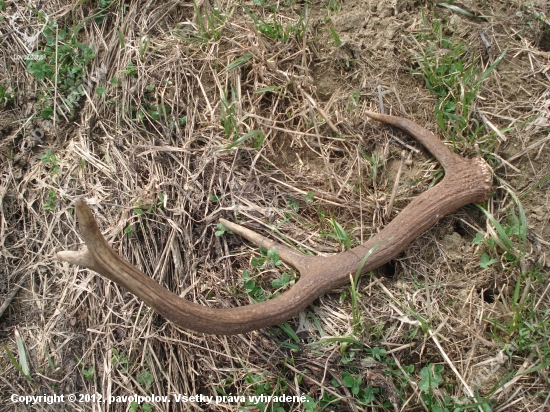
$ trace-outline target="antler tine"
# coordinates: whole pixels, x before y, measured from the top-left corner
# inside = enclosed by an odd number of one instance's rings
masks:
[[[124,287],[144,301],[164,317],[183,328],[205,333],[220,334],[237,334],[277,324],[296,315],[322,294],[347,283],[350,274],[359,269],[362,274],[385,263],[397,255],[415,238],[447,214],[469,203],[485,201],[491,190],[492,177],[488,165],[481,159],[466,159],[451,151],[430,132],[412,121],[396,117],[367,112],[372,118],[401,128],[415,136],[440,162],[447,173],[441,182],[413,200],[380,232],[365,243],[351,250],[328,257],[314,257],[302,255],[289,247],[275,242],[237,224],[220,218],[220,222],[234,232],[257,244],[269,249],[276,248],[281,259],[300,271],[301,278],[290,290],[271,300],[248,306],[223,309],[212,308],[190,302],[178,296],[161,286],[114,252],[104,239],[86,203],[80,199],[75,202],[78,221],[87,250],[79,252],[58,252],[59,259],[91,269]],[[362,262],[367,255],[367,262]]]
[[[452,166],[453,162],[460,161],[457,159],[462,159],[459,155],[453,152],[431,132],[412,121],[408,119],[374,112],[366,111],[366,115],[375,120],[400,128],[415,137],[441,164],[446,169]]]
[[[259,246],[262,246],[267,249],[276,249],[281,260],[293,267],[303,274],[307,275],[307,269],[312,257],[299,253],[288,246],[274,241],[240,225],[234,223],[223,219],[219,219],[220,223],[221,223],[236,234],[241,236],[253,243]]]

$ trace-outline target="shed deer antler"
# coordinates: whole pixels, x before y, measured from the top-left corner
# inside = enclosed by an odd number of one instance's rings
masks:
[[[471,202],[483,202],[488,198],[492,185],[492,176],[488,166],[482,159],[465,159],[449,150],[435,135],[412,121],[398,117],[368,112],[367,116],[400,128],[414,136],[445,168],[445,176],[441,182],[413,200],[380,232],[365,243],[348,251],[327,257],[314,257],[301,254],[289,247],[275,242],[237,224],[221,219],[221,223],[235,233],[258,245],[268,249],[276,248],[282,261],[300,271],[300,279],[290,290],[271,300],[247,306],[224,309],[212,308],[197,304],[180,297],[161,286],[114,252],[103,237],[90,210],[84,201],[79,199],[75,204],[79,224],[87,249],[78,252],[70,251],[57,252],[57,256],[62,260],[93,270],[130,291],[168,320],[183,328],[205,333],[226,335],[242,333],[278,324],[296,315],[317,298],[335,288],[345,285],[358,269],[363,274],[391,260],[418,236],[444,216]],[[366,263],[361,261],[369,254]]]

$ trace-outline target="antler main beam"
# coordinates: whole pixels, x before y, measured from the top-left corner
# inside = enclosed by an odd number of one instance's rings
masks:
[[[180,327],[198,332],[225,335],[242,333],[278,324],[298,314],[317,298],[335,288],[345,285],[349,280],[349,275],[359,268],[362,274],[382,265],[396,256],[417,237],[446,215],[469,203],[486,201],[492,188],[492,176],[488,166],[482,159],[466,159],[451,151],[432,133],[410,120],[392,116],[368,112],[368,117],[400,128],[414,136],[445,168],[445,176],[441,182],[413,200],[380,232],[363,244],[345,252],[327,257],[315,257],[303,255],[287,246],[273,241],[237,224],[221,219],[221,223],[235,233],[260,246],[277,249],[281,260],[300,271],[300,279],[290,290],[271,300],[251,305],[225,309],[212,308],[197,304],[180,297],[163,287],[114,252],[103,237],[91,211],[83,200],[78,199],[75,203],[77,217],[86,248],[80,252],[64,251],[56,253],[59,259],[88,268],[115,282],[137,296],[164,317]],[[370,255],[363,266],[361,260]]]

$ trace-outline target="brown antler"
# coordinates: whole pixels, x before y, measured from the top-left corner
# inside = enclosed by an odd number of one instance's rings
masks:
[[[359,268],[362,274],[389,261],[399,253],[413,240],[444,216],[469,203],[486,201],[491,190],[492,176],[488,166],[482,159],[464,159],[450,150],[429,131],[409,120],[392,116],[368,112],[371,118],[399,127],[412,135],[441,163],[445,170],[445,177],[441,182],[416,198],[404,209],[380,232],[365,243],[348,251],[328,257],[314,257],[303,255],[287,246],[275,242],[237,224],[221,219],[223,225],[252,242],[268,249],[276,248],[282,260],[300,272],[300,279],[290,290],[271,300],[247,306],[225,309],[211,308],[190,302],[178,296],[161,286],[114,252],[104,239],[86,203],[80,199],[75,203],[80,228],[87,249],[77,252],[65,251],[56,253],[59,259],[91,269],[122,286],[140,298],[164,317],[183,328],[205,333],[218,334],[237,334],[278,324],[296,315],[318,297],[335,288],[345,285]]]

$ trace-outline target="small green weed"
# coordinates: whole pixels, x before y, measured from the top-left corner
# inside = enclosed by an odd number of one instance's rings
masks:
[[[482,206],[477,206],[487,217],[494,229],[495,236],[486,238],[481,232],[476,233],[472,243],[481,246],[481,252],[480,267],[485,269],[497,262],[501,261],[504,266],[508,264],[515,265],[521,260],[525,253],[528,228],[524,211],[517,198],[518,213],[516,214],[514,206],[509,209],[507,223],[502,224]],[[501,260],[491,256],[502,256]]]
[[[352,337],[337,337],[327,339],[324,341],[336,342],[340,342],[340,361],[343,365],[340,374],[341,379],[332,378],[331,385],[335,388],[339,388],[343,386],[348,388],[354,399],[359,405],[364,406],[372,404],[377,396],[380,392],[380,388],[368,386],[364,381],[364,371],[358,365],[367,365],[387,368],[386,373],[392,370],[396,370],[398,375],[400,372],[396,365],[388,360],[385,349],[378,347],[368,348]],[[335,402],[336,398],[329,396],[325,396],[319,402],[322,407]]]
[[[358,267],[354,276],[350,274],[350,287],[349,287],[351,298],[354,334],[357,335],[361,334],[364,330],[364,327],[361,321],[361,317],[363,312],[359,306],[359,300],[361,296],[358,290],[358,282],[362,271],[364,266],[374,251],[381,245],[386,242],[390,240],[391,238],[384,241],[377,242],[364,256],[359,263]]]
[[[58,109],[60,113],[68,117],[74,116],[76,108],[91,87],[91,82],[86,80],[88,64],[96,57],[92,47],[77,40],[80,27],[70,28],[60,28],[55,20],[46,22],[43,12],[38,12],[38,19],[47,25],[41,34],[45,41],[44,49],[34,52],[31,59],[26,60],[27,70],[39,81],[49,80],[56,86],[58,95],[61,99]],[[41,91],[42,118],[49,119],[53,116],[53,108],[54,89],[44,84]]]
[[[97,95],[103,98],[106,96],[106,90],[107,90],[105,86],[97,86],[95,91]]]
[[[143,209],[141,208],[142,204],[139,200],[136,204],[136,206],[133,211],[138,216],[142,216],[143,214]]]
[[[167,114],[171,114],[171,108],[169,105],[165,104],[160,105],[156,104],[151,104],[147,110],[147,112],[152,119],[157,121],[161,119],[162,118],[166,118]]]
[[[121,70],[120,73],[132,77],[136,77],[137,75],[137,68],[134,63],[131,60],[127,62],[126,69]]]
[[[278,251],[275,249],[267,249],[263,247],[259,248],[261,256],[252,258],[251,265],[256,268],[265,267],[277,267],[283,264],[279,257]]]
[[[228,150],[241,145],[247,141],[250,140],[252,143],[253,148],[260,148],[263,143],[265,139],[265,135],[261,131],[257,130],[254,130],[240,137],[226,147],[225,150]]]
[[[328,2],[327,9],[332,12],[339,12],[341,9],[341,0],[329,0]]]
[[[136,402],[131,402],[129,410],[129,412],[137,412],[140,410],[140,406],[141,406],[141,410],[144,412],[152,412],[152,410],[153,410],[151,405],[146,403],[140,405],[140,404]]]
[[[279,342],[278,345],[282,347],[285,347],[297,352],[300,350],[300,345],[295,345],[300,343],[300,339],[292,327],[286,321],[281,324],[277,325],[286,335],[290,340],[296,343],[295,344],[287,342]]]
[[[443,379],[441,375],[444,369],[443,365],[436,365],[430,364],[427,366],[423,367],[420,373],[422,378],[419,383],[418,388],[424,392],[430,393],[434,389],[438,388]]]
[[[242,275],[242,279],[240,281],[244,289],[244,292],[252,298],[256,302],[261,302],[266,300],[265,293],[264,289],[256,283],[256,279],[252,277],[249,271],[244,271]]]
[[[367,176],[368,180],[376,181],[378,174],[379,169],[385,164],[385,160],[383,160],[378,152],[375,152],[370,156],[360,149],[359,150],[360,154],[369,162],[370,166],[369,175]]]
[[[462,398],[453,398],[447,395],[442,396],[440,392],[436,392],[441,385],[445,383],[443,378],[444,366],[440,365],[435,365],[431,363],[421,369],[420,373],[421,379],[418,384],[418,388],[421,392],[421,397],[429,411],[440,412],[455,412],[479,410],[485,412],[491,412],[492,408],[490,402],[482,399]]]
[[[228,99],[227,95],[224,95],[221,101],[221,126],[223,127],[225,138],[233,141],[221,150],[229,150],[242,145],[249,140],[251,142],[253,148],[260,148],[265,139],[265,135],[260,130],[253,130],[241,136],[239,130],[236,111],[237,97],[235,88],[231,85],[231,100]]]
[[[142,216],[145,214],[150,214],[155,212],[158,210],[163,208],[167,196],[163,193],[159,193],[157,196],[157,201],[151,202],[148,206],[145,204],[141,201],[137,201],[133,210],[137,216]],[[147,206],[147,210],[144,210],[144,206]]]
[[[351,249],[352,245],[352,241],[350,236],[338,222],[332,216],[328,222],[332,230],[331,232],[325,230],[321,231],[321,236],[328,237],[332,238],[336,240],[342,245],[345,250]]]
[[[17,371],[19,371],[23,376],[29,383],[33,381],[32,380],[29,374],[25,372],[23,368],[19,362],[17,360],[11,351],[4,344],[4,350],[5,350],[8,357],[13,365]]]
[[[251,411],[255,410],[277,412],[284,412],[286,408],[283,407],[286,403],[275,401],[269,401],[267,397],[280,396],[288,392],[288,383],[284,378],[279,376],[274,380],[267,371],[256,373],[251,372],[244,363],[240,360],[242,368],[246,374],[244,379],[247,389],[245,404],[240,410],[253,412]],[[224,391],[218,391],[225,396],[228,396]],[[252,409],[247,408],[252,407]]]
[[[236,91],[233,85],[231,87],[230,100],[226,93],[221,100],[221,118],[220,122],[222,127],[223,127],[225,138],[233,141],[221,150],[229,150],[244,144],[245,142],[250,141],[254,148],[259,148],[263,143],[265,139],[265,135],[260,130],[252,130],[241,136],[239,130],[237,119],[236,107],[238,100]]]
[[[373,402],[377,393],[381,390],[377,388],[368,387],[362,388],[362,376],[352,375],[347,372],[342,372],[342,384],[348,388],[349,388],[351,393],[363,404],[369,404]],[[337,381],[333,379],[332,384],[334,387],[338,387],[339,385]]]
[[[262,285],[260,285],[257,279],[257,274],[262,270],[279,267],[283,264],[276,249],[267,249],[260,246],[260,256],[253,257],[251,260],[251,265],[253,269],[253,274],[249,271],[244,271],[240,282],[243,287],[243,291],[252,298],[255,302],[259,302],[276,297],[285,289],[291,286],[295,283],[297,278],[293,270],[288,273],[283,273],[279,279],[272,280],[271,285],[274,289],[279,289],[274,293],[266,291]]]
[[[145,386],[145,389],[147,392],[154,382],[154,380],[153,376],[148,370],[144,370],[144,371],[139,374],[138,374],[136,378],[137,382]]]
[[[218,231],[215,231],[215,236],[220,237],[226,234],[226,233],[231,234],[232,234],[231,230],[230,230],[225,226],[221,223],[218,223],[217,226]]]
[[[99,10],[95,15],[95,20],[96,24],[101,25],[105,20],[111,8],[112,8],[117,5],[117,1],[115,0],[99,0],[98,3]]]
[[[115,348],[113,348],[112,353],[111,362],[115,368],[119,370],[122,374],[127,374],[129,370],[130,363],[126,355],[122,352]]]
[[[91,381],[93,381],[95,377],[95,373],[94,368],[91,368],[87,369],[83,368],[82,370],[82,374],[86,380]]]
[[[147,35],[148,36],[145,36],[140,39],[139,50],[140,59],[142,62],[145,61],[145,55],[146,55],[150,45],[151,36]]]
[[[57,200],[57,191],[54,189],[48,190],[48,194],[45,202],[43,208],[48,211],[55,211],[56,204]]]
[[[350,96],[350,104],[347,109],[350,110],[354,110],[358,108],[359,107],[360,99],[360,92],[359,90],[355,90]]]
[[[356,277],[350,276],[351,283],[349,288],[350,290],[352,310],[353,324],[353,331],[356,336],[362,333],[364,328],[361,322],[362,312],[361,308],[359,306],[359,300],[361,296],[358,291],[358,278]]]
[[[293,196],[291,194],[286,202],[286,206],[291,214],[285,212],[285,216],[288,218],[295,215],[299,213],[300,209],[300,204],[298,200]]]
[[[48,151],[44,152],[41,158],[41,162],[45,163],[45,164],[49,165],[51,173],[54,174],[58,174],[59,170],[59,159],[55,156],[51,150],[46,150]]]
[[[56,371],[56,367],[53,359],[49,351],[47,346],[45,346],[44,349],[45,356],[52,371]]]
[[[261,17],[256,16],[246,7],[245,11],[253,21],[258,31],[267,37],[273,40],[279,40],[285,43],[293,36],[298,39],[301,39],[307,26],[307,21],[304,20],[305,16],[305,7],[296,23],[290,23],[285,26],[280,22],[276,13],[273,13],[271,17],[271,21],[262,19]]]
[[[138,364],[132,361],[122,352],[115,348],[112,351],[111,363],[113,367],[123,374],[126,375],[130,373],[130,368]],[[146,369],[145,369],[135,376],[136,381],[141,385],[143,385],[145,392],[148,392],[154,382],[154,376]],[[146,403],[140,405],[136,402],[132,402],[129,409],[131,411],[138,411],[141,405],[141,411],[148,412],[152,411],[152,406]]]
[[[276,289],[285,289],[295,284],[295,280],[294,271],[290,270],[292,271],[290,273],[286,273],[286,272],[282,274],[280,279],[274,279],[272,282],[272,287]]]

